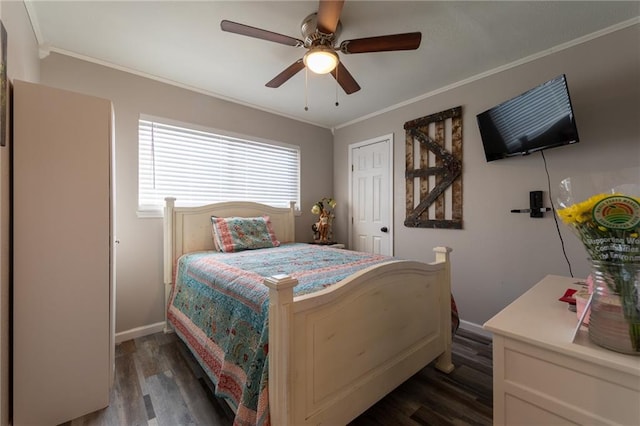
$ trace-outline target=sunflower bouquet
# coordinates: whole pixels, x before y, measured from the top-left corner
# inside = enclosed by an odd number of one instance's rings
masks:
[[[640,354],[640,300],[638,294],[640,290],[640,197],[635,194],[640,193],[640,185],[634,183],[613,186],[607,191],[602,190],[578,202],[573,201],[579,185],[570,178],[561,182],[561,195],[560,204],[563,208],[556,211],[561,221],[571,228],[581,241],[591,261],[595,285],[593,300],[591,304],[590,337],[597,343],[618,350],[608,337],[600,335],[611,330],[610,324],[604,320],[597,322],[598,308],[611,311],[611,307],[601,308],[614,299],[620,307],[627,325],[631,349],[620,351]],[[595,325],[593,319],[595,313],[596,317]]]
[[[558,215],[564,223],[570,226],[579,237],[592,260],[597,260],[615,262],[640,262],[640,198],[628,196],[618,193],[607,194],[601,193],[590,197],[586,200],[557,211]]]

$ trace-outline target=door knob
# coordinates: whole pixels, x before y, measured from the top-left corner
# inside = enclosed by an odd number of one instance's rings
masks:
[[[380,230],[380,231],[385,233],[388,232],[388,228],[385,226],[386,227],[382,227]]]

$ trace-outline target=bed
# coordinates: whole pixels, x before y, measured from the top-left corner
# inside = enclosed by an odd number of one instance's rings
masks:
[[[166,332],[176,331],[215,384],[217,393],[227,399],[236,413],[235,425],[252,424],[293,425],[346,424],[414,374],[435,360],[435,367],[446,373],[451,372],[452,304],[450,278],[449,247],[434,247],[435,263],[425,263],[387,258],[359,260],[360,253],[334,248],[295,243],[293,203],[290,208],[276,208],[252,202],[229,202],[196,207],[175,207],[175,198],[167,198],[165,207],[164,258],[164,276],[166,295]],[[300,291],[307,286],[307,272],[302,273],[295,269],[291,273],[262,276],[256,272],[239,273],[233,282],[251,279],[252,291],[262,297],[248,313],[263,312],[262,330],[245,325],[250,321],[242,319],[242,327],[252,330],[254,349],[239,349],[227,341],[236,338],[236,326],[219,326],[218,320],[242,309],[228,306],[226,296],[236,290],[210,290],[217,278],[204,278],[190,266],[192,262],[205,265],[204,269],[219,270],[228,275],[239,260],[231,253],[220,253],[212,235],[212,218],[244,218],[267,217],[271,232],[276,236],[280,246],[237,252],[245,257],[256,254],[267,272],[278,271],[281,263],[290,263],[296,268],[316,250],[322,258],[344,257],[346,263],[325,269],[323,277],[336,268],[348,274],[335,283],[325,284],[310,292]],[[299,249],[306,255],[298,255],[299,262],[275,261],[275,254]],[[227,355],[225,350],[247,365],[221,365]],[[205,295],[185,296],[193,288],[203,289],[213,303],[203,303]],[[243,386],[251,388],[252,397],[245,400]],[[354,263],[363,263],[355,273],[350,268]],[[224,345],[216,340],[216,335],[226,336]],[[203,324],[197,324],[200,318],[207,318]],[[260,380],[249,380],[256,375]]]

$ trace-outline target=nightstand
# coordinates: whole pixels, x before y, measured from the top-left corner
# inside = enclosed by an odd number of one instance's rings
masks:
[[[322,242],[316,241],[312,241],[308,243],[310,244],[326,246],[334,248],[344,249],[345,248],[345,244],[335,242],[335,241]]]

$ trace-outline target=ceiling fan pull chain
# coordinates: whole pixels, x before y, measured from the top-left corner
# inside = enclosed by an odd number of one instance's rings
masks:
[[[306,66],[305,69],[305,105],[304,110],[307,111],[308,111],[308,70]]]
[[[339,69],[336,65],[335,72],[335,105],[336,107],[339,106],[338,97],[338,85],[339,87],[338,80],[338,75]]]

